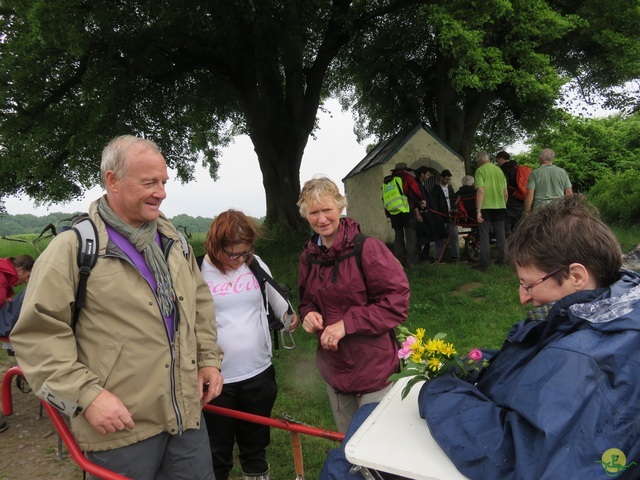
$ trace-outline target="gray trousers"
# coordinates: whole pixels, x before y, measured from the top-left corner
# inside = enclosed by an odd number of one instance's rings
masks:
[[[202,416],[199,430],[187,430],[181,435],[171,435],[167,433],[162,433],[131,445],[106,451],[90,452],[86,453],[87,458],[94,463],[119,474],[137,480],[215,480],[206,425]],[[89,476],[93,480],[99,477]]]
[[[417,221],[413,212],[396,214],[391,217],[391,225],[394,230],[395,235],[394,242],[394,254],[401,263],[405,254],[406,254],[408,267],[414,266],[418,264],[416,240],[416,233],[415,226]]]
[[[445,227],[450,235],[448,244],[446,248],[450,248],[452,258],[456,259],[460,259],[460,250],[458,230],[457,226],[454,226],[454,221],[449,222],[445,223]],[[447,241],[447,238],[440,238],[435,240],[435,245],[434,260],[438,260],[440,258],[444,246]]]
[[[505,254],[504,250],[505,242],[505,229],[504,222],[505,210],[482,209],[482,215],[484,222],[479,225],[480,249],[480,266],[488,269],[490,257],[490,226],[493,226],[494,235],[496,239],[497,255],[497,264],[505,264]]]
[[[393,382],[381,390],[360,395],[356,394],[346,394],[338,393],[328,384],[326,384],[328,394],[335,423],[339,432],[346,433],[353,416],[359,408],[363,405],[370,403],[380,402],[393,386]]]

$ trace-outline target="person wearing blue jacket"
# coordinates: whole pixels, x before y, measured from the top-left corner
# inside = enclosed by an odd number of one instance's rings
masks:
[[[509,237],[506,247],[507,262],[514,265],[520,280],[519,291],[521,303],[534,305],[526,319],[512,327],[502,348],[491,357],[489,366],[471,381],[451,376],[439,377],[424,383],[419,396],[419,410],[435,439],[459,470],[470,479],[559,479],[640,478],[640,274],[621,269],[621,250],[615,237],[580,194],[555,200],[537,212],[524,216],[518,229]]]

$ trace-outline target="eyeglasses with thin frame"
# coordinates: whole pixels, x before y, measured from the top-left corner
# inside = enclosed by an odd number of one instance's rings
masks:
[[[521,287],[526,290],[527,293],[530,293],[531,289],[539,285],[556,274],[558,273],[566,267],[563,266],[543,276],[543,277],[536,281],[528,285],[525,285],[521,283],[520,284]]]
[[[223,252],[227,255],[230,260],[236,260],[242,257],[247,258],[245,257],[249,257],[252,253],[252,250],[248,250],[243,252],[234,253],[236,252],[229,252],[223,249]]]

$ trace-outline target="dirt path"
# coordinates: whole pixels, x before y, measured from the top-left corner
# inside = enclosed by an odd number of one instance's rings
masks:
[[[82,473],[70,456],[67,450],[63,445],[63,459],[58,461],[58,437],[55,430],[45,411],[43,417],[39,418],[40,404],[33,393],[25,394],[18,389],[15,380],[12,384],[13,408],[13,414],[3,419],[9,423],[9,429],[0,434],[0,480],[53,479],[82,480]],[[12,359],[6,360],[3,350],[0,359],[0,374],[4,374],[13,363]]]

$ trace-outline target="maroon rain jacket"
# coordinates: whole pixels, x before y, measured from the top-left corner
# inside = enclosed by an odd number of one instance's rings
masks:
[[[388,385],[388,377],[398,369],[397,345],[393,329],[407,318],[410,292],[408,280],[401,265],[384,243],[373,237],[366,237],[361,257],[362,271],[358,267],[355,256],[331,262],[353,250],[355,235],[361,230],[356,222],[348,218],[341,218],[338,232],[331,248],[327,249],[318,245],[318,234],[314,235],[305,245],[299,264],[298,284],[300,301],[299,312],[302,319],[311,311],[318,311],[323,317],[325,327],[344,319],[346,335],[338,344],[337,351],[324,350],[318,345],[316,360],[321,375],[337,392],[353,394],[378,391]],[[310,262],[310,258],[322,261],[324,265]],[[315,333],[320,338],[322,330]]]

